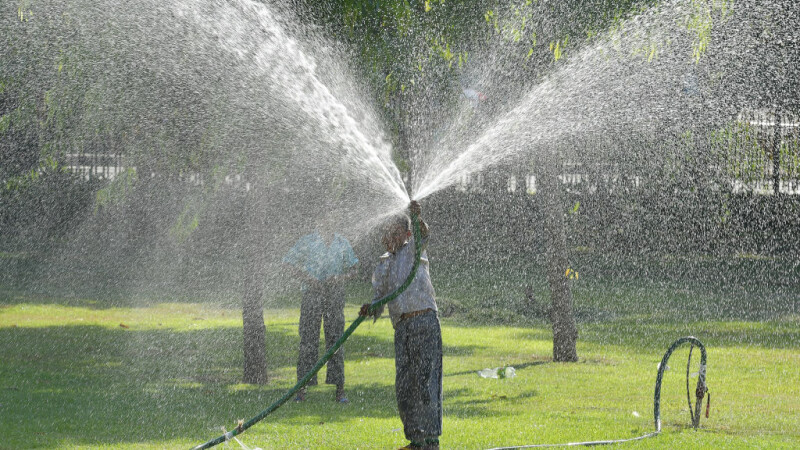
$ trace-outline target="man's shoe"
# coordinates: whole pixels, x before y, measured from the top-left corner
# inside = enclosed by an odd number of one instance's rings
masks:
[[[412,441],[413,442],[411,442],[405,446],[398,449],[399,450],[423,450],[424,446],[424,444],[417,443]]]

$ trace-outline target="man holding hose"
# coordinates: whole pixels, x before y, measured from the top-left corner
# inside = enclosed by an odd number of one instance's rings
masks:
[[[439,437],[442,432],[442,341],[434,290],[429,273],[429,262],[426,251],[429,233],[427,225],[420,217],[421,239],[421,256],[417,272],[409,287],[395,299],[388,303],[390,316],[395,332],[396,396],[405,436],[410,442],[404,449],[439,450]],[[381,258],[373,274],[372,280],[375,301],[384,297],[400,286],[410,273],[415,259],[415,245],[409,217],[404,213],[393,217],[382,228],[382,242],[387,251]],[[370,303],[361,307],[360,315],[377,318],[383,313],[383,306],[372,312],[369,311]],[[410,213],[419,216],[421,212],[420,204],[413,200],[408,208]]]

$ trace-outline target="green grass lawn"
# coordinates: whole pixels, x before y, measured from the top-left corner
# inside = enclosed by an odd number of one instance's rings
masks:
[[[691,429],[685,394],[686,347],[674,353],[666,374],[662,400],[663,435],[622,446],[629,448],[800,448],[800,318],[792,313],[759,321],[706,319],[650,314],[642,306],[631,313],[581,322],[578,364],[551,363],[551,333],[543,321],[478,327],[460,315],[443,319],[444,358],[444,448],[481,449],[502,446],[634,437],[653,430],[653,390],[657,365],[670,342],[689,333],[702,339],[709,350],[708,381],[712,396],[710,419],[702,419],[700,431]],[[271,382],[266,386],[241,385],[241,312],[201,303],[117,302],[117,306],[89,299],[33,296],[19,291],[0,291],[0,448],[188,448],[219,435],[221,426],[232,428],[238,419],[249,419],[294,385],[298,310],[289,307],[266,310]],[[243,434],[240,439],[252,448],[395,448],[405,443],[395,405],[392,330],[387,318],[360,326],[346,345],[346,376],[350,405],[334,404],[332,386],[312,387],[305,404],[291,402]],[[681,298],[648,300],[648,290],[590,295],[594,302],[635,302],[640,305],[679,302]],[[515,366],[517,377],[510,379],[483,379],[475,373],[484,367]],[[355,303],[345,311],[349,321],[356,317]],[[578,293],[575,303],[592,305]]]

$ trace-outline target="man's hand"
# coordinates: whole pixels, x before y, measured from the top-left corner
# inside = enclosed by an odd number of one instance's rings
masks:
[[[420,230],[421,238],[426,239],[429,235],[429,229],[427,225],[424,220],[420,217],[421,213],[421,206],[416,200],[412,200],[409,205],[408,209],[410,214],[415,215],[419,218]]]
[[[420,225],[420,232],[421,238],[425,239],[429,237],[430,233],[429,227],[425,221],[420,219],[419,223]]]
[[[419,216],[420,214],[421,216],[421,207],[419,204],[416,200],[412,200],[409,205],[409,210],[410,214]]]
[[[375,322],[381,315],[384,309],[383,305],[375,310],[369,313],[369,309],[373,304],[367,303],[368,304],[363,304],[359,312],[359,316],[368,317],[373,317]]]

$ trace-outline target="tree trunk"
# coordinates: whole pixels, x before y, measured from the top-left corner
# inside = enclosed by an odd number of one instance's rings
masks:
[[[562,186],[557,177],[561,166],[550,161],[541,178],[541,193],[545,219],[544,224],[544,232],[547,261],[547,276],[551,294],[551,302],[550,317],[553,330],[553,360],[557,362],[574,362],[578,360],[576,345],[578,335],[573,308],[573,301],[566,272],[569,266],[567,254]]]
[[[246,241],[248,245],[244,250],[246,257],[244,264],[246,271],[243,282],[243,334],[244,368],[243,382],[251,384],[264,384],[268,383],[266,352],[266,330],[264,320],[262,299],[264,287],[264,262],[263,254],[265,246],[265,210],[262,203],[264,195],[256,190],[254,185],[248,193],[244,204],[247,223]]]

